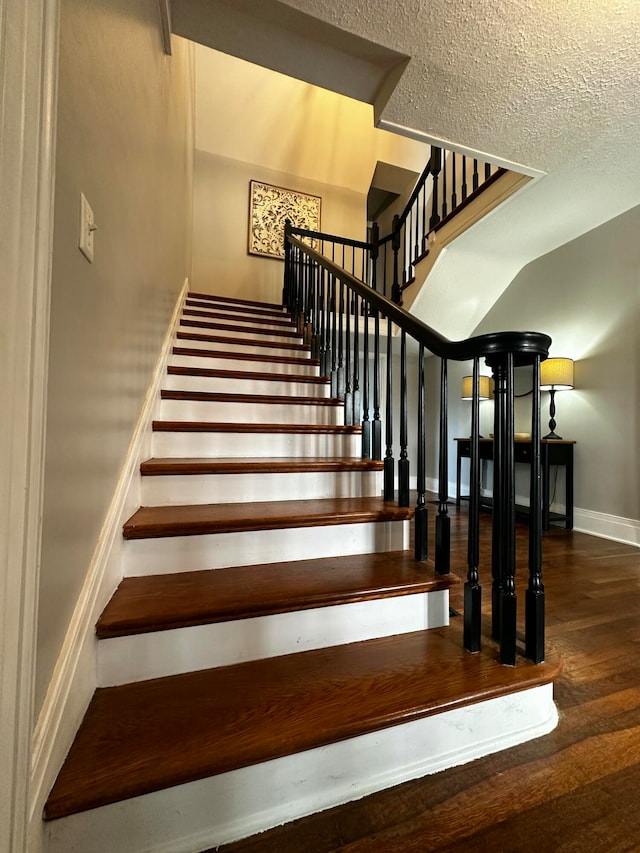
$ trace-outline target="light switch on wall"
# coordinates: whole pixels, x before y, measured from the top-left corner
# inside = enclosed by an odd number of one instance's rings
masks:
[[[79,248],[89,262],[93,262],[94,252],[94,233],[97,228],[95,224],[93,211],[83,193],[81,193],[80,204],[80,225]]]

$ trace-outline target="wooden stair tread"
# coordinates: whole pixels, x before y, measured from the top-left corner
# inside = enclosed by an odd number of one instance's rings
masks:
[[[45,807],[45,818],[52,819],[335,742],[394,725],[553,681],[561,667],[555,662],[504,667],[487,654],[467,655],[461,653],[457,636],[436,629],[323,649],[97,690]]]
[[[266,354],[246,353],[236,352],[221,350],[206,350],[195,348],[174,346],[172,352],[176,355],[181,355],[193,357],[205,357],[239,361],[272,362],[282,364],[313,366],[319,366],[319,360],[307,358],[291,356],[279,356]]]
[[[330,407],[337,407],[345,405],[342,401],[336,398],[305,396],[269,395],[197,391],[184,391],[164,389],[161,392],[161,399],[224,402],[237,402],[251,404],[311,405]]]
[[[178,331],[176,335],[176,339],[226,344],[243,345],[267,348],[286,349],[294,351],[303,351],[310,352],[310,346],[296,343],[263,341],[251,338],[237,338],[219,335],[213,335],[202,333],[197,333]]]
[[[222,331],[233,331],[242,332],[249,335],[268,335],[280,338],[296,338],[300,339],[302,337],[297,330],[290,330],[268,329],[236,324],[231,324],[203,319],[192,319],[183,317],[180,321],[179,325],[183,327],[197,327],[217,330]]]
[[[327,434],[344,435],[361,434],[363,428],[359,425],[349,426],[344,425],[304,424],[272,424],[194,421],[179,421],[157,420],[152,423],[152,431],[175,432],[205,432],[275,434]]]
[[[436,575],[432,563],[417,563],[411,551],[396,551],[207,570],[124,578],[97,623],[97,637],[108,638],[288,612],[292,611],[450,588],[460,582],[456,574]]]
[[[273,310],[277,312],[281,315],[285,313],[282,305],[278,304],[232,297],[228,297],[189,291],[187,294],[187,299],[197,299],[207,301],[226,303],[232,305],[248,306],[254,308]]]
[[[215,378],[225,378],[247,380],[258,380],[279,382],[308,384],[325,386],[330,385],[330,379],[325,377],[299,375],[284,373],[232,370],[228,370],[213,368],[184,367],[179,366],[169,366],[167,370],[169,375],[193,376]]]
[[[343,498],[228,504],[210,504],[140,507],[125,524],[123,531],[126,539],[134,539],[271,529],[280,529],[355,523],[404,520],[413,517],[413,508],[402,508],[376,497],[360,498]]]
[[[183,316],[203,317],[207,319],[213,319],[221,321],[231,321],[240,320],[254,324],[296,328],[296,324],[290,319],[282,318],[282,315],[270,317],[257,315],[253,316],[242,316],[213,308],[208,310],[195,308],[186,307],[183,311]]]
[[[143,476],[156,476],[176,474],[223,474],[270,473],[327,472],[360,471],[382,471],[384,462],[379,460],[343,457],[266,457],[217,458],[202,457],[194,458],[172,457],[170,458],[152,458],[142,463],[140,469]]]
[[[253,317],[258,317],[291,320],[291,316],[287,311],[272,309],[263,309],[253,306],[234,305],[215,301],[207,301],[199,299],[192,299],[188,298],[185,302],[185,306],[209,310],[217,310],[230,312],[238,316]]]

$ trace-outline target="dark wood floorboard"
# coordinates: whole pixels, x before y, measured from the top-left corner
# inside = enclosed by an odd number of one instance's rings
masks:
[[[238,843],[220,847],[221,853],[377,853],[429,853],[474,853],[512,851],[527,853],[605,853],[640,850],[640,813],[638,791],[640,779],[640,551],[633,547],[554,527],[544,535],[544,577],[547,599],[547,652],[562,656],[563,670],[554,689],[561,720],[553,733],[509,750],[362,799],[286,825]],[[525,530],[518,528],[520,633],[526,577]],[[483,514],[483,601],[490,598],[488,518]],[[450,507],[454,541],[466,522],[466,507]],[[455,589],[451,592],[451,605],[462,612],[462,593]],[[461,631],[461,619],[453,618],[450,632]],[[489,612],[485,612],[483,629],[486,634]]]

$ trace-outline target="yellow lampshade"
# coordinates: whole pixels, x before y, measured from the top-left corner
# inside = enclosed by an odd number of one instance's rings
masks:
[[[481,375],[479,377],[479,399],[482,400],[490,399],[493,379],[489,376]],[[462,388],[461,399],[469,400],[472,399],[473,389],[473,376],[464,376],[462,380]]]
[[[574,388],[574,363],[572,359],[568,358],[549,358],[541,363],[540,372],[540,386],[542,390],[567,390]]]

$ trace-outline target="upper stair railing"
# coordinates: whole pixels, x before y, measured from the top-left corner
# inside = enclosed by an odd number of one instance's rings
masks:
[[[470,443],[470,495],[467,572],[464,594],[464,647],[473,653],[481,647],[479,393],[480,358],[492,368],[495,385],[494,461],[492,563],[492,635],[500,644],[501,663],[515,665],[516,653],[514,401],[514,367],[530,366],[533,378],[532,445],[529,528],[529,581],[526,595],[525,656],[535,662],[544,660],[544,589],[542,581],[542,521],[539,369],[552,341],[547,335],[534,332],[506,332],[487,334],[460,341],[449,341],[377,291],[377,241],[368,244],[295,229],[288,222],[285,229],[285,275],[283,300],[320,364],[321,375],[331,378],[332,395],[344,398],[346,424],[362,424],[362,458],[384,459],[384,501],[395,501],[394,410],[399,413],[398,505],[410,507],[409,406],[407,371],[407,345],[410,338],[418,344],[418,371],[415,418],[417,423],[416,459],[415,559],[424,562],[428,555],[426,482],[425,355],[428,351],[441,359],[440,382],[438,509],[436,518],[435,569],[438,574],[450,573],[450,519],[448,515],[448,464],[447,365],[449,360],[473,362],[472,425]],[[395,390],[392,362],[395,326],[399,332],[400,387]],[[385,378],[381,374],[381,349],[386,348]],[[308,245],[308,239],[316,240],[321,252]],[[383,411],[382,383],[385,387]]]

